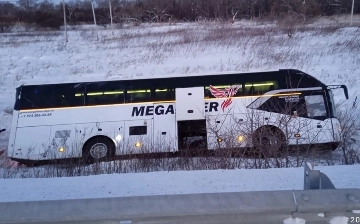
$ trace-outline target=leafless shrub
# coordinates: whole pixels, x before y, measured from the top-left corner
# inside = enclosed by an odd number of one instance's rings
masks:
[[[7,33],[11,32],[15,23],[16,22],[10,21],[5,21],[1,20],[0,23],[0,33]]]
[[[295,33],[297,25],[300,25],[302,20],[297,14],[289,14],[285,16],[284,17],[284,18],[280,20],[279,20],[278,24],[279,28],[291,38]]]
[[[357,110],[358,106],[357,97],[356,97],[352,104],[351,108],[343,110],[344,105],[341,104],[337,105],[338,111],[338,118],[340,122],[340,128],[341,130],[339,138],[341,143],[339,147],[342,153],[344,165],[345,163],[346,165],[351,164],[360,163],[360,150],[359,145],[358,138],[360,134],[360,122],[359,111]]]

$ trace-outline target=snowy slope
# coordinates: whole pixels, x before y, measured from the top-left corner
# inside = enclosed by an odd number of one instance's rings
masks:
[[[14,103],[15,88],[23,84],[68,82],[92,80],[105,80],[167,76],[182,74],[211,73],[227,71],[276,70],[283,68],[289,68],[300,69],[318,78],[328,84],[345,84],[349,87],[352,98],[358,95],[360,50],[360,28],[332,24],[328,26],[316,24],[311,24],[298,30],[292,38],[288,37],[284,30],[273,24],[257,24],[253,22],[239,22],[233,25],[213,23],[205,24],[176,24],[144,25],[115,30],[113,35],[110,30],[95,30],[72,31],[68,32],[69,41],[65,46],[63,32],[53,32],[13,34],[0,34],[0,127],[9,129],[11,120],[11,109]],[[0,136],[0,148],[6,148],[9,130]],[[337,100],[344,99],[343,92],[337,91]]]
[[[0,129],[7,128],[6,134],[0,134],[0,150],[6,148],[11,120],[11,112],[14,102],[16,87],[23,84],[67,82],[122,79],[223,72],[228,71],[277,70],[283,68],[299,69],[316,77],[327,84],[347,84],[351,98],[349,102],[360,95],[360,26],[350,27],[333,19],[323,20],[299,28],[291,39],[283,29],[271,24],[241,21],[233,25],[216,23],[198,24],[148,24],[116,30],[112,34],[110,30],[92,30],[68,31],[69,42],[64,44],[63,32],[52,32],[17,34],[0,34]],[[0,200],[5,201],[31,200],[142,195],[229,191],[273,190],[280,189],[302,189],[302,168],[289,168],[287,169],[192,171],[166,172],[157,172],[141,174],[114,174],[94,176],[57,178],[0,179]],[[320,167],[334,182],[337,187],[360,187],[359,166]],[[342,91],[335,91],[337,102],[344,99]],[[355,17],[355,21],[360,21],[360,17]]]

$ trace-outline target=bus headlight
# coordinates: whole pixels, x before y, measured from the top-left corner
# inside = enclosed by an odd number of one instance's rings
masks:
[[[62,152],[61,153],[65,152],[65,147],[61,146],[58,150],[58,152]]]
[[[220,136],[218,139],[217,137],[217,142],[222,142],[223,140]]]
[[[140,148],[142,145],[143,144],[139,141],[138,140],[135,144],[135,147]]]
[[[238,143],[239,142],[243,142],[245,139],[246,138],[242,135],[239,135],[237,138]]]

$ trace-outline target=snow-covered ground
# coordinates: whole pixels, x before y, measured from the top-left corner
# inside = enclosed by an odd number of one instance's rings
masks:
[[[145,24],[135,27],[130,26],[112,32],[108,30],[72,30],[68,32],[68,41],[65,45],[63,32],[23,33],[0,34],[0,129],[7,128],[6,132],[0,134],[0,151],[7,147],[16,87],[25,84],[125,79],[200,73],[212,73],[230,71],[273,70],[284,68],[299,69],[316,77],[327,84],[345,84],[349,87],[350,103],[360,94],[360,16],[355,16],[355,26],[349,27],[347,22],[337,18],[323,19],[312,24],[298,27],[291,39],[284,29],[274,24],[241,21],[232,25],[223,23],[177,24]],[[174,172],[158,172],[139,174],[114,174],[82,177],[12,179],[0,179],[0,200],[5,201],[55,199],[118,196],[183,193],[291,189],[302,189],[302,168],[286,169],[249,170],[182,171]],[[335,182],[336,187],[360,187],[359,173],[360,166],[332,166],[320,168]],[[337,101],[343,100],[344,96],[342,91],[335,91]]]
[[[160,195],[179,194],[202,193],[231,192],[285,190],[302,190],[304,186],[304,172],[303,168],[275,168],[273,169],[250,169],[201,171],[183,171],[157,172],[130,174],[108,174],[78,177],[44,178],[6,179],[0,179],[0,202],[19,201],[48,200],[96,198],[131,196]],[[352,166],[333,166],[315,167],[315,169],[323,172],[332,180],[336,188],[360,188],[360,165],[354,165]]]

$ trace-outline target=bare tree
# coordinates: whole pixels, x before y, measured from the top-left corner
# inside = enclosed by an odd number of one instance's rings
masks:
[[[148,4],[145,10],[146,18],[149,22],[154,22],[156,23],[163,22],[171,18],[171,16],[168,12],[168,8],[170,7],[170,4],[166,2],[159,0],[152,3]]]
[[[37,0],[19,0],[18,3],[18,4],[22,10],[29,11],[35,11],[38,5]]]

